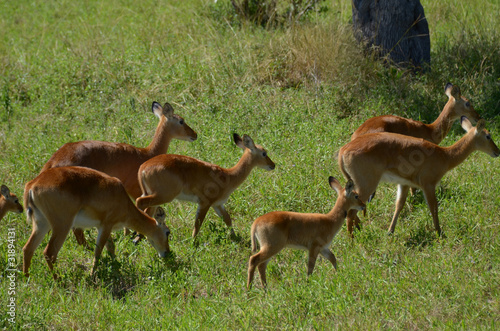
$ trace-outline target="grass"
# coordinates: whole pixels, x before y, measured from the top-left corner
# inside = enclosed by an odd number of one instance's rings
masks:
[[[396,186],[381,185],[355,240],[350,240],[343,230],[331,245],[340,263],[336,274],[327,260],[319,259],[312,277],[306,278],[306,253],[284,249],[268,266],[268,292],[257,284],[250,292],[245,289],[247,264],[250,253],[249,228],[255,218],[270,211],[328,212],[336,199],[326,180],[330,174],[344,181],[332,155],[349,140],[350,134],[368,117],[389,113],[432,122],[446,102],[443,86],[449,81],[458,85],[488,123],[494,141],[500,136],[500,96],[499,5],[493,1],[422,1],[431,31],[432,71],[418,75],[385,66],[363,55],[349,31],[350,3],[346,1],[327,2],[328,11],[310,16],[308,21],[290,28],[267,30],[237,21],[228,11],[228,1],[208,2],[193,0],[173,4],[148,0],[138,3],[132,1],[84,2],[64,1],[42,3],[22,1],[0,3],[0,179],[21,197],[25,183],[34,178],[53,152],[65,142],[89,139],[125,142],[146,147],[158,122],[150,111],[152,101],[168,102],[200,136],[196,143],[172,142],[169,152],[188,155],[227,167],[236,163],[242,152],[231,142],[231,133],[247,134],[266,148],[277,167],[272,173],[256,169],[227,202],[239,240],[231,241],[223,222],[211,211],[201,230],[198,245],[193,245],[191,235],[196,205],[176,202],[166,205],[174,256],[161,261],[146,241],[135,247],[128,238],[116,232],[117,260],[112,260],[105,251],[95,282],[89,275],[93,253],[83,250],[70,235],[59,254],[57,269],[62,280],[54,282],[41,255],[48,237],[34,254],[30,279],[16,273],[16,324],[10,324],[7,313],[7,284],[7,230],[14,227],[17,265],[22,264],[22,249],[32,230],[23,215],[8,214],[0,223],[0,313],[0,328],[9,329],[334,329],[497,329],[500,322],[500,244],[499,240],[500,172],[496,160],[478,152],[444,177],[438,192],[440,220],[447,238],[436,239],[425,201],[420,193],[410,199],[393,236],[385,235],[392,215]],[[464,133],[457,124],[442,144],[450,145]],[[95,230],[85,232],[95,242]]]

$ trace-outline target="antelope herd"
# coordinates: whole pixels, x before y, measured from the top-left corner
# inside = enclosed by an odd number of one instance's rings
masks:
[[[170,231],[165,223],[166,213],[160,206],[175,199],[191,201],[198,204],[192,236],[196,237],[211,206],[234,234],[231,217],[224,206],[233,191],[239,187],[255,167],[273,171],[275,167],[266,150],[247,135],[233,135],[234,143],[244,151],[236,165],[228,169],[190,157],[166,153],[171,139],[195,141],[198,134],[186,124],[183,118],[175,114],[171,105],[153,102],[152,111],[160,120],[151,142],[145,149],[126,144],[97,141],[84,141],[68,143],[59,148],[42,168],[38,176],[25,185],[24,196],[27,218],[32,224],[32,233],[24,248],[23,272],[27,277],[33,254],[47,233],[51,232],[51,237],[43,253],[53,277],[58,279],[53,266],[69,231],[73,230],[79,244],[89,246],[81,229],[98,228],[91,274],[95,274],[103,247],[114,257],[114,245],[110,236],[112,231],[124,228],[131,229],[145,236],[161,257],[168,256]],[[436,232],[441,236],[436,195],[436,185],[446,173],[464,161],[473,151],[481,151],[493,157],[499,157],[500,151],[485,128],[485,121],[476,113],[469,100],[462,96],[458,87],[448,83],[444,88],[449,100],[436,121],[430,124],[391,115],[373,117],[364,122],[338,152],[338,165],[347,182],[345,189],[336,178],[330,177],[329,184],[338,194],[332,210],[326,214],[273,211],[257,218],[251,226],[251,244],[254,254],[249,258],[247,288],[251,287],[256,267],[259,272],[262,285],[266,287],[266,267],[271,258],[285,247],[304,249],[309,252],[308,275],[312,274],[318,254],[330,261],[336,270],[337,264],[335,256],[329,247],[346,220],[348,233],[352,237],[354,227],[361,227],[357,212],[366,209],[365,203],[372,200],[379,182],[392,182],[398,185],[395,211],[388,231],[392,234],[410,189],[421,188],[430,210]],[[7,186],[2,185],[0,199],[0,220],[9,211],[21,213],[23,208],[15,194],[11,193]],[[450,147],[439,147],[440,143],[458,119],[466,134]],[[257,241],[261,249],[257,253]],[[475,128],[470,121],[477,122]]]

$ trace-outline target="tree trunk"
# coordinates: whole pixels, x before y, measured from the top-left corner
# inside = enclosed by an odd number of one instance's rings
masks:
[[[388,59],[401,66],[405,66],[410,65],[422,68],[425,64],[430,65],[430,43],[428,23],[425,17],[424,10],[419,0],[352,0],[352,11],[354,30],[356,39],[368,48],[374,48],[379,55]]]

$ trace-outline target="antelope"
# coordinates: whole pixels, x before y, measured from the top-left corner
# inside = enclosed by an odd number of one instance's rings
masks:
[[[0,220],[2,220],[6,213],[10,211],[18,213],[23,213],[23,206],[19,202],[18,198],[15,194],[10,192],[9,188],[5,185],[1,185],[0,190]]]
[[[370,133],[359,137],[340,148],[338,161],[340,169],[347,179],[352,179],[362,201],[366,201],[374,192],[380,181],[391,182],[398,184],[398,192],[396,202],[396,207],[389,230],[389,234],[394,232],[398,217],[403,207],[410,187],[416,187],[422,190],[431,213],[435,229],[438,235],[441,235],[441,228],[439,224],[437,202],[435,193],[436,185],[446,173],[463,162],[475,150],[481,151],[493,157],[499,157],[500,151],[493,141],[490,134],[485,128],[485,121],[480,119],[475,128],[466,117],[461,117],[461,125],[467,133],[453,145],[448,147],[441,147],[425,140],[393,133]],[[360,226],[356,211],[349,211],[347,218],[348,230],[352,237],[352,225]]]
[[[426,124],[422,122],[393,115],[384,115],[371,118],[366,121],[355,131],[351,137],[351,141],[362,135],[369,133],[382,132],[392,132],[424,139],[438,145],[449,132],[454,122],[464,116],[477,122],[480,118],[479,114],[475,110],[468,99],[462,96],[459,87],[448,82],[445,87],[445,93],[449,99],[438,118],[432,124]]]
[[[332,210],[326,214],[276,211],[268,213],[256,219],[251,228],[251,244],[254,255],[249,258],[247,289],[250,289],[254,276],[255,269],[257,266],[263,287],[267,287],[266,274],[266,267],[271,258],[286,247],[290,247],[309,250],[308,269],[308,276],[312,274],[318,254],[329,260],[336,271],[337,265],[335,256],[329,247],[333,239],[342,227],[348,211],[352,209],[363,210],[366,206],[359,198],[358,194],[353,190],[354,186],[353,181],[348,181],[344,190],[336,178],[329,176],[329,185],[337,192],[338,198]],[[257,254],[256,241],[260,242],[260,250]]]
[[[152,112],[158,117],[159,122],[152,140],[150,144],[144,148],[135,147],[129,144],[98,141],[83,141],[67,143],[57,150],[43,167],[40,173],[50,168],[66,166],[79,166],[91,168],[100,171],[117,178],[122,182],[127,192],[134,200],[141,195],[141,189],[137,180],[137,173],[141,164],[154,156],[166,153],[172,139],[178,139],[192,142],[197,139],[197,133],[186,124],[183,118],[174,113],[173,107],[167,102],[163,107],[157,102],[152,103]],[[88,247],[82,230],[75,228],[74,233],[78,243]]]
[[[362,135],[369,133],[382,132],[392,132],[424,139],[433,143],[439,145],[449,132],[454,122],[464,116],[471,119],[476,122],[481,118],[475,110],[470,101],[462,95],[459,87],[448,82],[445,86],[445,93],[449,98],[438,118],[432,124],[426,124],[422,122],[393,115],[386,115],[374,117],[367,120],[355,131],[351,137],[351,141]],[[415,188],[412,187],[410,191],[414,194]]]
[[[143,194],[136,200],[136,204],[139,209],[143,210],[170,202],[175,199],[196,202],[198,206],[192,237],[196,237],[210,207],[212,207],[234,234],[231,218],[224,206],[230,195],[247,177],[255,166],[268,170],[273,170],[275,165],[268,155],[265,149],[259,145],[254,144],[253,140],[246,134],[241,138],[238,134],[234,134],[233,138],[236,145],[245,151],[236,165],[228,169],[186,156],[176,155],[159,155],[142,164],[138,173],[139,181]]]
[[[168,240],[170,231],[162,220],[157,221],[138,209],[129,197],[120,180],[90,168],[70,166],[47,169],[25,185],[24,202],[27,208],[27,219],[32,221],[33,229],[30,237],[23,249],[24,256],[23,267],[24,274],[29,277],[29,269],[34,252],[48,232],[52,230],[49,242],[43,253],[53,277],[58,279],[53,267],[58,253],[72,227],[85,228],[97,227],[98,231],[91,275],[94,276],[102,250],[109,238],[112,231],[125,227],[130,228],[145,234],[152,245],[157,251],[160,257],[164,257],[170,252]],[[108,250],[113,256],[115,251],[108,246]]]

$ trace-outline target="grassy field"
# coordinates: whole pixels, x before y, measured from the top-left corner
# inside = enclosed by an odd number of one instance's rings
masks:
[[[386,234],[393,212],[396,186],[381,184],[354,241],[342,230],[331,245],[340,265],[337,273],[327,260],[319,258],[313,276],[306,278],[307,253],[286,249],[268,264],[268,290],[263,290],[256,277],[252,291],[245,290],[250,244],[249,230],[254,219],[268,211],[329,212],[337,197],[327,184],[330,174],[345,182],[333,156],[365,119],[379,114],[395,114],[429,122],[435,119],[447,101],[443,86],[449,81],[459,86],[485,120],[494,140],[500,144],[500,4],[496,1],[422,1],[431,31],[432,71],[417,76],[364,57],[350,31],[351,1],[325,1],[325,9],[293,27],[266,29],[239,21],[230,11],[229,1],[54,1],[17,1],[0,1],[0,182],[22,197],[24,184],[35,177],[54,151],[66,142],[90,139],[122,142],[145,147],[150,141],[158,121],[150,110],[152,101],[169,102],[198,134],[197,142],[173,141],[168,152],[188,155],[226,167],[234,165],[243,153],[232,143],[232,133],[247,134],[264,147],[278,167],[272,172],[256,169],[226,203],[239,239],[232,241],[222,220],[211,210],[200,232],[198,246],[190,238],[197,206],[182,201],[165,205],[173,255],[163,261],[146,241],[135,247],[121,232],[115,233],[118,257],[113,261],[105,250],[95,281],[89,276],[93,253],[78,246],[73,236],[69,236],[58,257],[59,282],[54,282],[42,255],[48,236],[35,253],[29,280],[18,272],[11,287],[8,244],[14,242],[17,267],[22,265],[22,249],[32,230],[24,215],[8,214],[0,224],[0,329],[190,329],[406,329],[498,329],[500,324],[500,161],[478,152],[444,177],[438,189],[440,219],[446,237],[437,240],[426,204],[421,192],[409,200],[393,237]],[[464,134],[456,124],[442,145],[450,145]],[[8,315],[11,297],[15,300],[15,317]],[[94,243],[97,231],[85,231]]]

